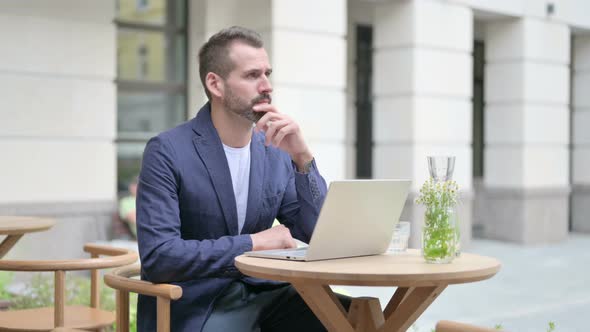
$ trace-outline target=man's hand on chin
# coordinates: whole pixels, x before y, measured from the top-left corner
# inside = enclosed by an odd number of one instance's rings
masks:
[[[255,130],[265,132],[265,145],[272,145],[288,153],[296,165],[298,170],[302,172],[306,172],[309,165],[313,159],[313,155],[304,140],[302,132],[297,122],[289,116],[278,111],[275,106],[268,104],[258,104],[253,107],[254,112],[266,112],[255,125]]]

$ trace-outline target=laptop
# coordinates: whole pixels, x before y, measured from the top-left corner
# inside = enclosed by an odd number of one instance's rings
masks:
[[[246,252],[245,256],[303,261],[311,261],[351,257],[373,255],[384,253],[389,246],[393,233],[394,227],[398,221],[405,204],[411,182],[407,180],[344,180],[331,183],[308,247],[301,248],[252,251]]]

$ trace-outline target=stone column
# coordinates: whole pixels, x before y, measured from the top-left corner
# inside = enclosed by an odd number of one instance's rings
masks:
[[[7,215],[21,214],[55,216],[59,223],[49,231],[25,236],[9,255],[40,259],[81,252],[83,243],[106,239],[116,200],[116,88],[114,83],[116,64],[116,28],[114,23],[115,7],[113,1],[83,2],[75,0],[59,0],[51,3],[10,0],[0,2],[0,98],[2,105],[0,112],[0,214]],[[68,236],[70,240],[55,246],[50,239]]]
[[[463,192],[462,203],[459,207],[463,243],[467,244],[471,236],[472,148],[472,75],[473,13],[468,7],[440,1],[397,1],[377,4],[375,13],[374,54],[374,114],[375,156],[373,173],[376,178],[410,178],[413,182],[412,190],[402,217],[412,221],[412,246],[419,246],[420,232],[423,219],[423,209],[414,205],[415,194],[428,177],[427,155],[455,155],[456,161],[454,177]]]
[[[271,62],[274,68],[273,81],[276,103],[282,112],[288,113],[299,121],[308,143],[313,151],[321,171],[327,181],[344,178],[346,169],[346,143],[345,139],[346,119],[346,36],[347,4],[345,0],[327,0],[322,1],[308,0],[272,0]]]
[[[188,85],[187,94],[187,119],[193,119],[200,108],[207,100],[199,75],[198,53],[202,45],[208,38],[205,25],[206,21],[206,11],[207,5],[205,0],[188,0],[188,21],[187,32],[188,46],[187,51],[188,55],[187,68]]]
[[[590,232],[590,129],[590,96],[588,92],[590,89],[590,36],[586,36],[574,37],[573,78],[573,124],[572,128],[573,132],[572,151],[573,172],[572,177],[572,202],[571,209],[572,227],[574,231]]]
[[[486,31],[485,114],[485,157],[484,180],[486,209],[483,213],[484,233],[486,237],[528,244],[542,243],[563,240],[568,232],[569,156],[569,84],[570,34],[569,29],[565,24],[531,18],[492,22]]]

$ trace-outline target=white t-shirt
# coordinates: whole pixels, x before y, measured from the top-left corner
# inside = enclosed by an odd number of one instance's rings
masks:
[[[223,144],[223,146],[228,163],[230,171],[237,210],[238,224],[238,232],[241,233],[245,221],[247,206],[249,186],[250,164],[250,141],[246,146],[239,148],[234,148]]]

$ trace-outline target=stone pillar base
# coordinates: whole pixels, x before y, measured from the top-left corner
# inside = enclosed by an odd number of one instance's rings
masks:
[[[482,225],[482,233],[484,238],[494,239],[524,244],[541,244],[558,242],[566,239],[568,234],[568,204],[569,188],[541,189],[531,189],[527,190],[517,189],[499,189],[483,188],[478,199],[477,209],[475,213]]]
[[[583,232],[590,233],[590,185],[575,185],[572,190],[571,207],[572,231],[577,232]]]

